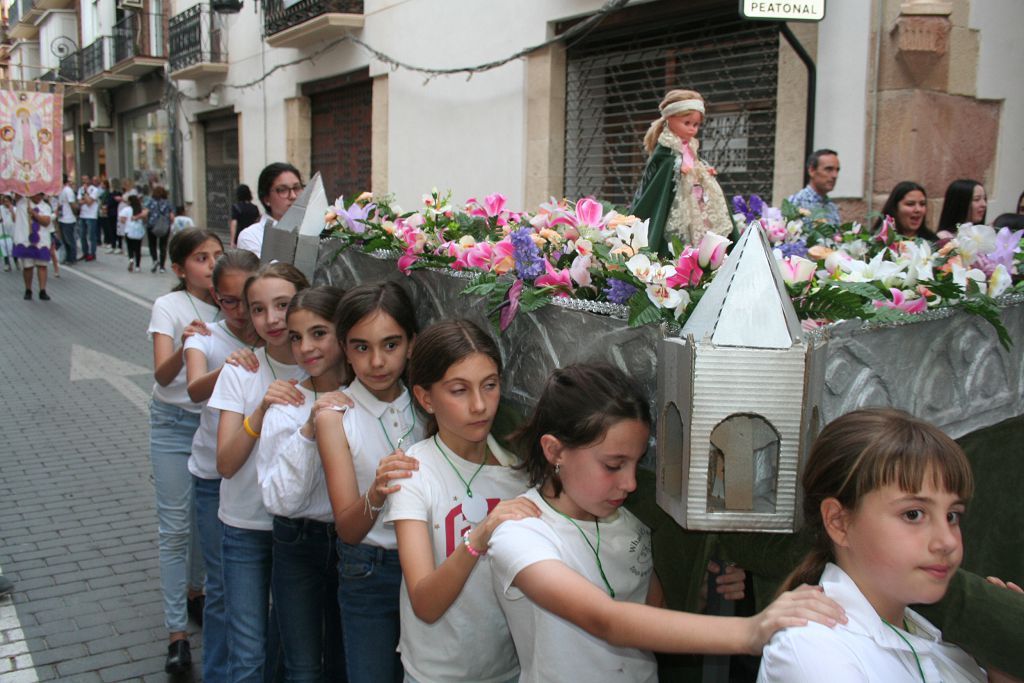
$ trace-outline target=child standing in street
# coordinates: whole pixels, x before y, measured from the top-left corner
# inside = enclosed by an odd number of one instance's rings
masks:
[[[840,607],[809,586],[785,594],[763,612],[751,618],[717,617],[661,609],[663,592],[653,570],[650,531],[622,505],[636,486],[635,470],[648,445],[651,422],[647,398],[638,385],[617,368],[607,364],[574,365],[552,372],[530,420],[517,435],[527,453],[524,465],[533,488],[520,498],[540,509],[540,516],[502,524],[491,537],[490,554],[495,588],[518,651],[524,683],[546,680],[617,680],[650,683],[657,681],[657,667],[652,651],[680,653],[757,654],[774,631],[812,619],[832,625],[843,616]]]
[[[409,380],[418,403],[431,418],[427,431],[430,436],[407,451],[420,465],[388,498],[383,517],[385,523],[394,523],[404,581],[400,604],[401,622],[400,650],[407,681],[486,682],[498,683],[518,680],[519,668],[508,627],[491,586],[491,563],[481,561],[492,533],[503,521],[540,515],[536,503],[515,497],[526,489],[525,475],[513,468],[518,460],[498,445],[490,431],[500,400],[501,356],[493,339],[470,321],[458,320],[437,323],[419,334],[410,359]]]
[[[404,675],[397,649],[400,633],[399,607],[402,575],[394,529],[383,524],[379,515],[389,495],[402,488],[399,482],[417,468],[416,460],[403,453],[402,446],[419,442],[427,431],[402,380],[416,334],[415,310],[404,290],[394,281],[355,287],[342,298],[335,315],[336,331],[353,379],[345,391],[355,405],[344,413],[324,409],[316,414],[315,433],[338,532],[338,578],[348,683],[399,683]]]
[[[188,397],[183,345],[193,334],[209,334],[208,326],[220,317],[212,295],[212,277],[215,261],[223,253],[219,237],[205,230],[195,229],[179,234],[171,245],[172,268],[180,281],[174,291],[157,299],[154,305],[148,330],[153,346],[155,384],[150,405],[150,443],[159,527],[161,581],[166,625],[170,641],[165,669],[169,673],[181,673],[190,669],[191,659],[186,629],[188,596],[202,593],[202,563],[195,526],[192,480],[187,465],[203,406]]]
[[[126,196],[126,203],[118,210],[118,231],[124,235],[129,262],[128,268],[129,272],[140,272],[142,240],[145,236],[145,227],[142,219],[143,209],[140,199],[137,195]]]
[[[203,678],[210,681],[224,681],[227,676],[227,644],[221,551],[223,528],[218,516],[221,480],[216,468],[216,440],[220,411],[205,404],[201,414],[199,427],[193,440],[188,465],[192,478],[199,542],[206,570],[205,593],[202,612]],[[259,269],[259,260],[249,252],[229,248],[217,261],[213,271],[213,299],[220,305],[223,319],[208,325],[209,335],[191,335],[184,344],[189,398],[198,403],[205,403],[210,396],[227,357],[237,350],[254,348],[260,341],[251,326],[247,310],[242,301],[242,292],[246,279]]]

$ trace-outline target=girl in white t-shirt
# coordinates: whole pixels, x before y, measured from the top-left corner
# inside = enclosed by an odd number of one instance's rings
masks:
[[[208,326],[220,317],[212,295],[212,275],[215,262],[222,252],[221,242],[215,234],[199,228],[179,233],[170,245],[172,267],[180,282],[174,291],[157,299],[154,304],[148,331],[152,340],[155,382],[150,407],[150,441],[159,525],[159,549],[165,624],[171,637],[165,668],[169,674],[189,671],[191,659],[187,637],[187,600],[201,595],[203,580],[202,564],[195,527],[192,484],[188,461],[203,406],[188,396],[183,344],[194,334],[209,334]]]
[[[237,351],[227,358],[208,403],[210,407],[221,410],[217,434],[216,468],[221,476],[219,518],[223,524],[222,561],[228,640],[228,681],[260,681],[268,655],[269,596],[272,553],[272,518],[263,505],[257,479],[256,459],[252,455],[260,435],[265,414],[272,404],[302,405],[306,398],[295,385],[307,375],[294,361],[287,333],[286,308],[297,292],[309,286],[305,276],[292,265],[277,262],[263,266],[245,282],[243,299],[255,331],[265,345],[254,352],[247,349]]]
[[[634,381],[613,365],[589,363],[553,371],[532,416],[517,436],[527,453],[524,466],[534,487],[521,498],[541,509],[540,517],[505,523],[491,537],[490,557],[495,589],[513,637],[522,668],[521,681],[574,680],[656,682],[657,668],[652,651],[681,653],[756,654],[776,629],[814,619],[831,624],[842,617],[841,609],[810,586],[788,593],[760,614],[750,618],[717,617],[660,609],[663,594],[653,568],[649,530],[622,505],[636,486],[636,466],[648,448],[651,421],[647,397]]]
[[[301,405],[275,403],[265,414],[255,457],[259,484],[266,509],[273,516],[271,590],[282,646],[285,680],[344,680],[344,652],[337,598],[338,589],[333,515],[312,429],[316,415],[324,410],[343,409],[350,401],[338,392],[344,382],[346,371],[333,320],[342,290],[326,285],[300,291],[287,306],[287,327],[293,357],[309,376],[294,387],[305,397]]]
[[[402,380],[417,329],[414,305],[396,282],[357,286],[342,297],[335,317],[337,335],[354,379],[345,391],[355,405],[343,414],[325,409],[316,416],[316,437],[338,533],[339,594],[349,683],[401,682],[404,672],[396,650],[400,632],[399,598],[402,578],[394,530],[378,517],[388,496],[402,487],[397,481],[408,477],[417,466],[416,460],[404,454],[402,447],[419,442],[427,431]]]
[[[943,597],[964,555],[959,521],[973,489],[973,478],[967,458],[958,444],[937,428],[902,411],[887,408],[858,410],[839,417],[823,429],[812,446],[802,479],[804,520],[815,546],[784,584],[819,583],[823,590],[845,608],[850,622],[831,630],[812,625],[779,631],[764,650],[758,682],[800,683],[827,679],[834,683],[869,681],[908,683],[939,681],[973,682],[1015,680],[993,671],[986,674],[968,653],[942,640],[941,632],[907,605],[936,603]]]
[[[200,423],[193,440],[188,466],[192,481],[199,541],[206,572],[202,635],[203,645],[203,679],[212,681],[227,680],[227,641],[221,556],[222,524],[218,518],[220,478],[216,468],[216,436],[220,413],[218,409],[205,405],[200,416]],[[249,252],[228,248],[217,261],[213,271],[213,298],[220,305],[223,319],[208,326],[209,335],[196,334],[188,338],[184,344],[188,395],[194,402],[205,403],[210,396],[227,357],[235,351],[254,348],[261,341],[250,324],[248,312],[242,301],[242,292],[246,279],[259,269],[259,259]]]
[[[407,681],[498,683],[517,679],[519,667],[508,629],[491,586],[490,563],[481,561],[492,533],[502,521],[540,515],[535,503],[516,497],[527,488],[524,475],[512,467],[518,462],[489,434],[500,400],[501,355],[493,339],[470,321],[456,320],[435,324],[418,335],[409,362],[409,382],[420,406],[433,418],[428,426],[430,437],[408,449],[407,455],[419,461],[419,466],[387,500],[383,520],[395,526],[404,585],[400,598],[401,629],[400,650]]]

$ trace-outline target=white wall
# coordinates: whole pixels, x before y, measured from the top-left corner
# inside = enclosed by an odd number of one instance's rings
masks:
[[[1024,80],[1021,76],[1021,66],[1024,62],[1024,44],[1019,33],[1024,24],[1024,3],[1019,0],[974,0],[971,4],[969,27],[979,29],[981,47],[978,64],[977,98],[1003,100],[995,166],[994,179],[987,187],[989,199],[988,217],[990,221],[1000,214],[1015,212],[1017,200],[1024,187]]]
[[[818,27],[816,115],[814,147],[835,149],[839,154],[841,170],[835,189],[830,196],[834,198],[860,198],[864,196],[864,182],[867,159],[866,135],[867,129],[868,68],[873,48],[871,37],[871,3],[867,0],[829,2],[825,18]]]
[[[73,41],[77,49],[81,47],[78,43],[77,16],[74,10],[56,10],[48,12],[39,25],[40,64],[47,69],[55,69],[59,67],[60,58],[53,52],[52,46],[57,39],[63,36]]]

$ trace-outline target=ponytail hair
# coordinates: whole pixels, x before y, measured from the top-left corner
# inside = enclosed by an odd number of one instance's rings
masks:
[[[217,234],[204,228],[190,227],[175,233],[170,239],[167,252],[171,263],[183,268],[188,257],[199,247],[207,241],[213,239],[222,247],[222,241]],[[186,287],[185,277],[181,277],[178,284],[171,291],[183,291]],[[134,195],[128,199],[135,211],[133,199],[138,199]]]
[[[802,479],[804,525],[811,539],[811,550],[784,582],[780,592],[791,590],[804,583],[817,584],[826,564],[835,561],[834,550],[821,515],[821,504],[834,497],[846,511],[854,511],[866,494],[893,483],[905,492],[914,493],[920,491],[926,474],[932,476],[935,487],[954,493],[966,502],[973,493],[973,478],[967,458],[958,444],[938,428],[903,411],[890,408],[869,408],[854,411],[838,418],[825,427],[812,445]]]
[[[661,116],[651,123],[644,137],[643,142],[644,148],[648,154],[652,153],[665,126],[666,120],[665,116]],[[659,105],[659,111],[671,104],[675,102],[686,100],[696,100],[705,101],[698,91],[681,89],[675,89],[667,92],[665,96]]]

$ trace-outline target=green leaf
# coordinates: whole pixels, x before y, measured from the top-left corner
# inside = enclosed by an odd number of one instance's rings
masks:
[[[647,295],[645,290],[640,290],[630,298],[628,303],[629,309],[628,325],[631,327],[637,327],[648,324],[656,323],[662,321],[661,309],[652,303]]]
[[[880,300],[889,298],[889,291],[882,283],[877,281],[865,282],[856,282],[834,281],[832,285],[852,292],[870,300]]]
[[[523,289],[519,302],[519,313],[528,313],[539,309],[547,305],[552,302],[551,288],[547,287],[537,288],[527,288]]]
[[[836,320],[857,318],[862,316],[866,299],[853,291],[831,285],[825,285],[819,289],[793,300],[798,316],[802,319],[821,319]]]
[[[964,299],[961,304],[962,308],[966,311],[984,318],[994,327],[1001,344],[1008,352],[1013,344],[1009,333],[1002,320],[1001,311],[993,298],[981,294]]]
[[[472,294],[487,297],[497,288],[498,284],[497,278],[493,274],[483,273],[473,279],[461,292],[461,294]]]

